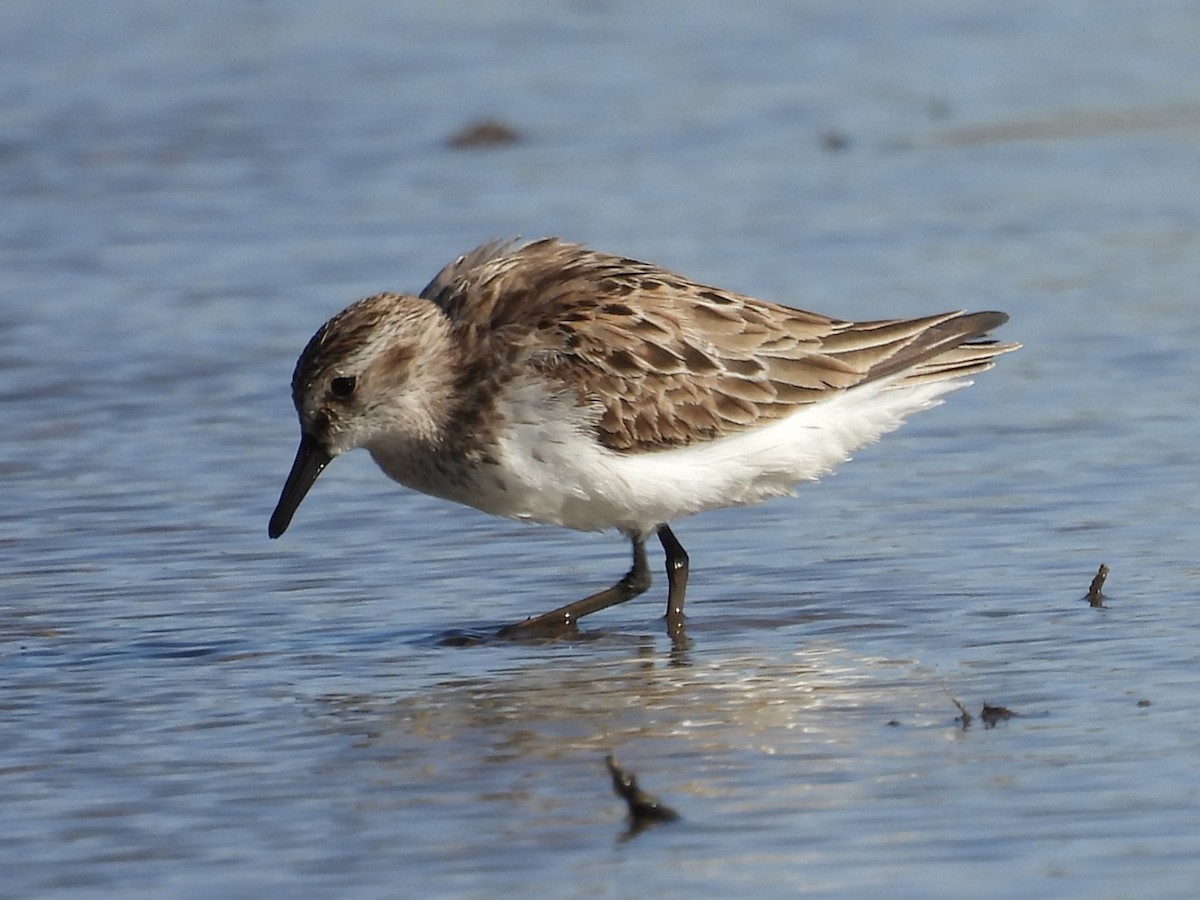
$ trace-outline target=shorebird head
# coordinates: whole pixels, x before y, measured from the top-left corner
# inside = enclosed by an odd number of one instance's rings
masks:
[[[386,293],[359,300],[332,318],[318,330],[299,357],[292,379],[293,401],[300,420],[301,438],[296,457],[268,526],[272,539],[284,533],[299,505],[321,472],[335,457],[383,438],[427,441],[435,435],[438,389],[445,381],[447,329],[444,315],[432,302],[409,295]]]

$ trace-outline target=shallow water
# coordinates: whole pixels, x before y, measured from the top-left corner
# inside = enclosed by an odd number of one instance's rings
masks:
[[[820,4],[444,3],[422,12],[383,2],[170,5],[134,1],[64,6],[16,1],[0,10],[0,394],[8,439],[0,445],[0,793],[0,896],[632,895],[1193,896],[1200,887],[1200,725],[1197,720],[1198,436],[1200,17],[1190,4]],[[1001,307],[1025,349],[797,499],[701,516],[675,529],[693,557],[688,650],[673,649],[660,624],[666,588],[588,621],[586,639],[543,645],[438,646],[438,636],[517,619],[610,582],[629,564],[623,540],[500,522],[398,489],[357,456],[336,462],[278,543],[264,533],[297,437],[286,386],[296,354],[319,322],[353,298],[380,289],[418,289],[452,255],[492,236],[556,234],[662,263],[709,282],[850,318]],[[629,839],[602,760],[610,752],[683,817]],[[507,147],[454,152],[444,141],[483,116],[511,122],[523,139]],[[1099,563],[1111,566],[1105,609],[1081,599]],[[988,729],[977,715],[986,701],[1019,714]],[[964,729],[954,699],[976,717]]]

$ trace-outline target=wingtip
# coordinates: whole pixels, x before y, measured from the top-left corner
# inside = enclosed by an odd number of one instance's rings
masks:
[[[969,323],[970,329],[978,335],[982,335],[1000,327],[1009,321],[1009,314],[999,311],[992,310],[964,314],[959,319],[965,324]]]

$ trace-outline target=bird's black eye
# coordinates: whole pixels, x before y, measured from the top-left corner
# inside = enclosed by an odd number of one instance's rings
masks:
[[[354,392],[356,385],[356,378],[353,376],[336,376],[330,382],[330,392],[334,398],[342,400],[349,399]]]

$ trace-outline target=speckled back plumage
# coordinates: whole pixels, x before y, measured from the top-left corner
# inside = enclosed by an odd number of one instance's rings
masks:
[[[528,365],[599,411],[597,440],[620,453],[674,448],[718,438],[776,421],[837,391],[909,371],[904,380],[931,381],[968,375],[990,367],[992,358],[1016,345],[972,340],[1007,320],[1003,313],[944,314],[913,319],[851,323],[758,300],[697,283],[647,263],[601,253],[549,238],[515,248],[511,243],[488,243],[462,256],[442,270],[421,294],[446,312],[466,349],[462,381],[475,410],[484,406],[502,367]]]

